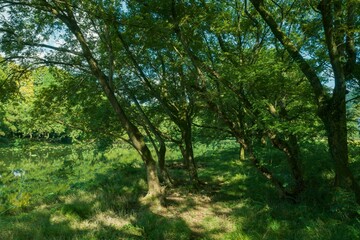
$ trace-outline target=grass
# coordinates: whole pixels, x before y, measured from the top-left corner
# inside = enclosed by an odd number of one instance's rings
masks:
[[[326,239],[360,239],[360,211],[351,194],[345,191],[332,187],[333,172],[324,143],[303,144],[302,158],[307,182],[307,189],[301,197],[300,203],[295,204],[282,199],[274,188],[245,161],[238,161],[239,152],[236,145],[229,141],[222,141],[208,145],[195,145],[195,153],[199,167],[199,178],[206,183],[201,189],[193,190],[186,182],[186,172],[177,166],[181,155],[174,149],[168,150],[168,162],[170,174],[185,184],[167,190],[166,208],[153,210],[142,204],[140,200],[146,193],[145,171],[137,154],[126,146],[116,145],[103,152],[96,151],[92,145],[84,146],[41,144],[30,144],[0,148],[0,205],[0,239],[167,239]],[[270,168],[284,181],[288,180],[287,167],[281,154],[266,147],[258,147],[257,152],[263,163]],[[350,149],[351,166],[353,170],[360,170],[359,147],[354,143]],[[12,170],[21,170],[26,173],[21,176],[15,176]]]

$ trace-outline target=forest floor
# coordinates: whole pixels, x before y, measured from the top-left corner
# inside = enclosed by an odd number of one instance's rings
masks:
[[[95,150],[93,146],[80,146],[49,144],[28,144],[16,146],[7,146],[0,148],[0,239],[8,240],[37,239],[141,239],[248,239],[360,239],[360,208],[355,204],[351,193],[331,186],[334,175],[328,160],[326,146],[322,143],[307,145],[303,148],[302,155],[307,187],[297,203],[282,198],[274,188],[246,161],[238,161],[238,147],[227,140],[213,144],[195,146],[198,165],[199,179],[205,183],[196,189],[189,184],[186,171],[180,166],[181,158],[176,149],[168,148],[168,164],[169,172],[176,182],[176,187],[167,187],[165,206],[161,208],[154,208],[142,203],[141,199],[146,193],[145,170],[137,155],[126,146],[113,146],[104,152]],[[263,145],[256,150],[263,164],[267,166],[286,184],[291,185],[291,176],[281,154]],[[351,148],[351,166],[355,173],[360,173],[360,147],[354,144]]]

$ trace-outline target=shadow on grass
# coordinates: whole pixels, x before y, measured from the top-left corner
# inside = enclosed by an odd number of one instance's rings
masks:
[[[94,185],[89,190],[94,192],[96,195],[96,200],[100,203],[99,207],[101,212],[112,211],[124,216],[130,216],[130,223],[121,228],[129,231],[137,232],[139,238],[144,239],[190,239],[191,231],[182,218],[172,217],[167,218],[152,212],[148,206],[142,205],[139,201],[146,193],[147,186],[145,179],[145,171],[142,167],[129,164],[115,168],[105,174],[97,175],[94,181]]]
[[[57,197],[46,205],[26,211],[13,213],[15,215],[0,216],[0,239],[14,240],[27,239],[175,239],[190,239],[191,231],[182,218],[172,217],[165,217],[154,213],[146,206],[141,205],[139,199],[144,196],[146,192],[145,171],[140,164],[114,164],[112,168],[87,181],[78,182],[72,186],[68,193]]]
[[[144,168],[140,165],[127,164],[123,165],[114,166],[114,168],[103,174],[98,174],[91,182],[79,184],[85,187],[86,192],[96,195],[91,205],[97,205],[93,212],[113,212],[125,220],[123,223],[119,223],[120,219],[117,218],[118,224],[112,224],[102,225],[96,237],[103,239],[160,239],[190,239],[191,231],[182,218],[172,217],[164,217],[151,211],[149,207],[140,203],[140,199],[146,194],[147,186],[145,179],[146,174]],[[88,213],[92,211],[88,209],[83,213]]]
[[[294,204],[282,199],[273,186],[266,181],[248,162],[242,162],[235,169],[229,162],[226,167],[223,161],[218,161],[214,167],[227,168],[227,173],[230,177],[223,181],[221,188],[212,198],[214,203],[224,202],[233,210],[228,214],[236,224],[236,230],[228,234],[223,238],[234,239],[355,239],[360,239],[360,225],[359,208],[355,203],[352,193],[333,187],[333,177],[332,166],[325,144],[314,143],[303,146],[302,157],[307,190],[301,195],[300,203]],[[281,168],[283,172],[286,166],[280,166],[285,161],[278,161],[271,167]],[[261,158],[271,158],[265,154]]]
[[[106,171],[96,174],[91,179],[76,182],[67,193],[57,197],[45,205],[17,215],[0,216],[0,239],[155,239],[217,239],[242,239],[360,239],[360,218],[349,215],[353,203],[349,195],[331,187],[332,173],[326,150],[322,145],[303,146],[303,162],[308,189],[303,193],[300,204],[292,204],[281,198],[273,186],[246,161],[242,162],[238,160],[240,150],[236,147],[228,147],[211,151],[204,149],[203,153],[197,156],[200,179],[208,183],[192,193],[186,183],[178,188],[169,190],[169,194],[179,193],[179,197],[169,198],[167,213],[155,212],[140,203],[139,199],[146,194],[145,170],[140,163],[114,164]],[[266,149],[261,149],[257,152],[263,160],[263,164],[267,164],[280,173],[286,169],[286,165],[279,154]],[[228,221],[234,224],[234,229],[227,229],[222,221]],[[182,176],[183,169],[172,168],[172,173],[180,172],[177,176]],[[191,218],[183,214],[194,214]],[[172,208],[176,214],[169,212]]]
[[[70,239],[75,236],[83,234],[80,230],[74,230],[70,227],[70,223],[66,220],[57,222],[51,221],[51,213],[47,211],[33,211],[30,213],[23,213],[15,217],[1,217],[0,223],[0,227],[2,231],[0,233],[0,239],[16,240],[21,239]]]

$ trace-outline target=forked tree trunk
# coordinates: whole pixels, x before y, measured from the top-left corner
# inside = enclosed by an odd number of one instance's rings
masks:
[[[157,152],[159,166],[160,172],[160,177],[165,184],[165,185],[170,186],[173,184],[173,183],[167,168],[166,167],[165,162],[166,150],[166,146],[164,141],[160,141],[160,146],[158,151]]]
[[[148,190],[147,197],[161,198],[159,199],[162,200],[162,188],[161,188],[157,172],[156,162],[153,159],[149,150],[145,145],[142,146],[146,149],[143,149],[140,154],[141,155],[146,167],[147,173],[147,178]]]
[[[144,111],[136,97],[131,92],[130,94],[136,106],[140,112],[149,129],[145,128],[145,130],[152,143],[157,155],[160,173],[160,180],[168,186],[172,185],[172,180],[168,171],[165,164],[166,149],[166,145],[164,140],[159,131],[150,120]],[[157,145],[154,139],[152,138],[151,133],[154,134],[157,141],[159,145],[159,148]]]

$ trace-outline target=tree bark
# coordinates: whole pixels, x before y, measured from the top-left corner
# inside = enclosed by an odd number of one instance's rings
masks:
[[[238,151],[240,151],[239,155],[240,161],[244,161],[245,159],[245,151],[244,147],[240,146],[240,150]]]
[[[149,138],[150,138],[156,152],[158,159],[159,168],[160,172],[160,180],[162,180],[165,184],[169,186],[172,184],[172,180],[168,171],[165,164],[166,149],[166,145],[164,140],[159,131],[150,120],[149,118],[144,111],[139,102],[137,98],[130,91],[129,95],[130,94],[136,106],[140,112],[146,124],[149,128],[149,130],[146,130]],[[157,141],[160,146],[158,147],[151,135],[149,131],[151,131],[155,136]]]
[[[332,98],[326,102],[319,112],[319,115],[324,123],[328,138],[329,149],[334,163],[334,167],[336,175],[335,180],[335,185],[346,188],[350,187],[355,194],[356,200],[360,205],[360,188],[349,167],[348,155],[347,134],[346,98],[346,78],[350,76],[354,67],[350,67],[354,61],[353,55],[356,54],[349,41],[352,35],[351,33],[346,34],[342,27],[344,27],[340,19],[341,19],[343,12],[341,1],[336,1],[322,0],[318,7],[321,13],[325,36],[326,44],[335,80],[335,86],[333,92]],[[354,13],[351,9],[350,5],[348,15],[347,24],[350,25],[354,23],[352,18]]]
[[[165,162],[166,150],[166,146],[164,141],[160,141],[160,146],[158,151],[157,151],[159,167],[160,171],[160,177],[167,186],[171,186],[173,183],[172,178],[171,178],[167,168],[166,167]]]

